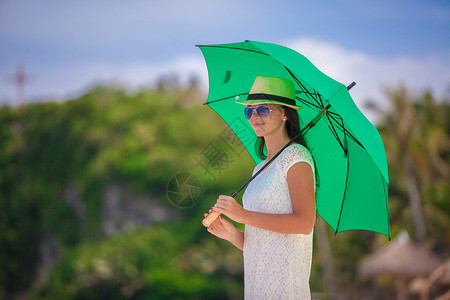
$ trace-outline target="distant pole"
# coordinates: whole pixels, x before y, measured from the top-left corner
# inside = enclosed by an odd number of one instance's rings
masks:
[[[13,77],[15,85],[16,85],[16,104],[17,108],[21,108],[25,107],[26,103],[25,94],[25,86],[28,81],[29,81],[29,77],[25,72],[25,66],[23,62],[19,62],[17,65],[16,72]]]

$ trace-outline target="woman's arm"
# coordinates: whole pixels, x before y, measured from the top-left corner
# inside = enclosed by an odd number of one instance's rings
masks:
[[[218,237],[229,241],[235,246],[241,250],[243,250],[244,240],[244,232],[239,230],[230,222],[226,220],[220,215],[207,229],[210,233]],[[206,216],[208,214],[205,214],[205,218]],[[211,214],[211,209],[210,212]]]
[[[242,250],[243,250],[244,242],[244,232],[236,229],[235,233],[232,236],[228,241],[230,242],[239,249]]]
[[[216,210],[226,215],[235,221],[268,230],[283,233],[294,233],[309,234],[312,230],[314,226],[316,213],[315,197],[313,172],[310,165],[305,162],[300,162],[293,165],[289,170],[287,174],[287,181],[292,204],[293,212],[289,214],[272,214],[249,211],[241,207],[232,197],[226,196],[220,196],[214,208]]]

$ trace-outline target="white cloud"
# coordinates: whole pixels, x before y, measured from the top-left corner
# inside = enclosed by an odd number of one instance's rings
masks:
[[[403,85],[413,92],[421,92],[427,89],[431,90],[436,97],[440,98],[447,94],[450,86],[450,55],[442,57],[429,57],[419,60],[408,57],[377,58],[358,51],[345,49],[342,46],[309,38],[300,38],[287,41],[285,45],[303,54],[323,72],[338,81],[346,85],[354,81],[358,84],[350,92],[357,106],[364,111],[363,105],[369,99],[374,100],[384,106],[388,103],[382,90],[386,87],[396,87]],[[373,115],[368,118],[373,120]]]

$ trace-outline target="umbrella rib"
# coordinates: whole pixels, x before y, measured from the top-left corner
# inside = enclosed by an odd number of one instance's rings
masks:
[[[340,208],[339,216],[335,232],[335,236],[336,236],[338,232],[341,219],[344,203],[344,202],[346,198],[347,187],[348,183],[349,171],[349,160],[347,155],[347,166],[346,177],[344,189],[344,193],[341,205],[341,210]]]
[[[262,54],[267,56],[271,56],[269,54],[262,52],[250,49],[239,48],[235,47],[228,47],[213,45],[198,45],[198,47],[218,48],[223,49],[239,50],[244,51],[252,52]]]
[[[319,100],[321,105],[321,107],[325,107],[325,103],[324,105],[323,100],[321,94],[317,91],[315,89],[315,93]]]
[[[299,96],[295,96],[298,100],[312,107],[314,107],[320,110],[324,108],[324,105],[322,100],[322,96],[315,90],[314,91],[316,92],[312,93],[308,91],[306,91],[300,90],[302,91],[295,90],[296,94],[305,94],[312,97],[309,98],[312,98],[316,104],[313,103],[308,101],[308,100],[300,98]],[[318,97],[319,101],[318,101],[316,97]]]
[[[344,203],[346,198],[346,195],[348,187],[349,170],[349,166],[350,162],[348,154],[348,148],[345,152],[346,155],[345,156],[347,160],[347,164],[346,177],[345,181],[343,199],[342,198],[341,208],[339,214],[339,216],[335,232],[335,236],[336,236],[338,232],[342,214],[343,210]],[[347,141],[346,137],[347,137],[344,130],[344,144],[347,145]],[[342,122],[342,126],[344,126],[343,121]]]
[[[330,129],[330,130],[337,141],[341,147],[345,154],[346,156],[348,151],[348,150],[342,143],[333,124],[330,119],[329,115],[327,113],[327,118],[329,122],[327,124]],[[345,138],[345,134],[344,132],[344,136]]]
[[[307,97],[310,98],[323,107],[323,105],[322,101],[317,101],[312,95],[319,96],[319,99],[321,100],[320,94],[314,89],[315,93],[310,93],[308,90],[293,73],[290,69],[283,65],[284,67],[300,87],[304,93],[308,96],[312,96],[311,97]]]
[[[388,197],[386,196],[385,198],[386,206],[387,219],[388,231],[389,236],[388,237],[390,242],[391,238],[391,234],[389,218],[389,212],[388,201]],[[383,184],[382,184],[385,196],[386,195],[387,195],[387,190],[386,192],[387,185]],[[381,172],[381,171],[379,172],[381,181],[383,182],[383,176]]]
[[[343,125],[339,124],[338,120],[336,120],[336,118],[331,115],[329,117],[333,120],[341,131],[349,137],[356,143],[361,147],[365,149],[363,145],[347,130],[345,129]],[[341,121],[342,121],[342,117],[336,114]]]
[[[302,90],[295,90],[295,93],[298,94],[303,94],[301,93],[307,94],[311,96],[317,96],[318,94],[317,92],[313,93],[308,91]]]
[[[300,102],[305,104],[310,107],[313,107],[319,110],[322,108],[318,105],[314,103],[310,102],[307,100],[301,98],[297,96],[294,97]]]
[[[331,112],[330,110],[329,114],[333,116],[335,116],[341,118],[339,114],[334,112]]]
[[[209,104],[222,101],[227,100],[233,97],[245,95],[248,95],[248,92],[244,93],[242,93],[231,96],[226,97],[219,99],[214,100],[205,102],[204,105],[209,105]]]

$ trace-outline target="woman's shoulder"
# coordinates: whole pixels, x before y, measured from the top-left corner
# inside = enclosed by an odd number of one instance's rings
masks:
[[[306,156],[310,157],[311,155],[311,154],[308,148],[305,146],[301,144],[297,143],[293,143],[286,148],[286,154],[291,155],[295,154],[298,155],[302,156]]]
[[[290,162],[294,162],[305,161],[311,164],[312,166],[313,162],[312,156],[308,148],[303,145],[296,143],[288,146],[283,153],[283,161],[289,164]]]

